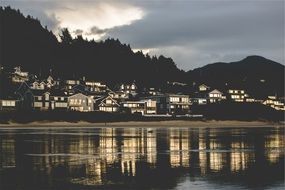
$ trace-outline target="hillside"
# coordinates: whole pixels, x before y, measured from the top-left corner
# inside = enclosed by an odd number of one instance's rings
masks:
[[[129,45],[123,44],[118,40],[113,39],[109,39],[99,42],[85,40],[81,36],[77,36],[74,40],[71,36],[68,30],[63,30],[61,36],[62,42],[59,42],[54,34],[41,25],[39,21],[30,16],[24,17],[19,10],[15,10],[9,7],[0,7],[0,19],[1,23],[0,32],[1,45],[0,50],[1,63],[4,68],[12,68],[18,65],[22,66],[24,70],[46,77],[52,69],[53,75],[62,78],[80,77],[84,76],[89,79],[105,81],[110,84],[122,82],[131,82],[135,79],[138,85],[149,86],[160,86],[168,80],[181,80],[185,72],[177,68],[175,64],[171,58],[167,58],[163,56],[155,57],[151,57],[140,52],[134,53]]]
[[[200,83],[204,83],[210,86],[221,89],[236,88],[242,88],[247,90],[249,94],[258,97],[262,98],[266,95],[274,94],[278,94],[280,96],[284,96],[284,66],[276,62],[267,59],[260,56],[249,56],[244,59],[240,61],[228,63],[222,63],[222,62],[210,64],[203,67],[192,70],[187,72],[187,77],[190,83],[193,82],[200,84]]]

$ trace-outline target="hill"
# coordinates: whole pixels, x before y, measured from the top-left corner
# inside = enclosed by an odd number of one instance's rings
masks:
[[[89,79],[106,81],[109,84],[124,82],[131,82],[135,79],[138,85],[149,86],[160,86],[168,80],[181,80],[185,73],[177,67],[171,58],[167,58],[163,56],[155,57],[151,57],[140,52],[133,52],[130,46],[122,43],[118,40],[113,39],[109,39],[99,42],[93,40],[89,41],[80,36],[72,38],[68,30],[64,29],[60,35],[62,41],[58,41],[55,35],[45,27],[42,26],[39,21],[29,16],[25,17],[19,10],[15,10],[9,7],[0,7],[0,19],[1,23],[0,32],[1,43],[0,50],[1,64],[5,67],[12,68],[18,65],[22,66],[23,69],[39,75],[45,78],[52,70],[52,74],[61,78],[69,78],[86,76]]]
[[[284,96],[284,66],[278,63],[260,56],[249,56],[244,59],[240,61],[228,63],[224,63],[222,62],[210,64],[203,67],[188,71],[187,74],[187,78],[190,83],[194,82],[199,84],[204,83],[212,87],[222,89],[222,90],[230,88],[239,88],[246,89],[249,94],[255,96],[253,97],[262,98],[267,95],[276,94],[280,96]]]

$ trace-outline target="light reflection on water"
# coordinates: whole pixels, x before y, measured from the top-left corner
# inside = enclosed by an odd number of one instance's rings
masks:
[[[0,189],[91,189],[95,187],[110,189],[110,188],[135,189],[139,188],[146,189],[215,189],[235,189],[284,188],[284,128],[232,128],[228,129],[210,128],[206,129],[176,128],[83,128],[74,129],[72,128],[60,129],[0,129],[0,156],[1,160],[0,171]]]

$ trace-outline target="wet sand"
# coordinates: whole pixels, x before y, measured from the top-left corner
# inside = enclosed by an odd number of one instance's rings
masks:
[[[90,127],[95,127],[93,128],[100,127],[149,127],[147,128],[153,127],[157,128],[158,127],[187,127],[204,128],[211,127],[216,128],[249,127],[285,127],[284,121],[283,123],[256,121],[217,121],[213,120],[209,121],[181,121],[149,121],[143,122],[139,121],[119,122],[94,123],[84,122],[82,121],[74,123],[66,122],[33,122],[25,124],[15,123],[4,124],[0,124],[0,128],[21,128],[40,127],[38,128],[45,127],[43,128],[50,127],[63,127],[67,128]]]

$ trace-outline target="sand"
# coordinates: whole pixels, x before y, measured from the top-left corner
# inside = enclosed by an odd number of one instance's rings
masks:
[[[84,122],[82,121],[76,123],[64,122],[52,122],[48,121],[44,122],[33,122],[26,124],[14,123],[4,124],[0,124],[0,128],[21,128],[40,127],[38,128],[47,127],[62,127],[69,128],[90,127],[133,127],[156,127],[154,128],[161,127],[186,127],[193,128],[191,127],[200,128],[205,128],[210,127],[221,128],[244,127],[242,128],[249,127],[285,127],[285,122],[279,123],[256,121],[246,122],[248,121],[217,121],[213,120],[209,121],[175,121],[152,121],[142,122],[138,121],[120,122],[95,123]]]

